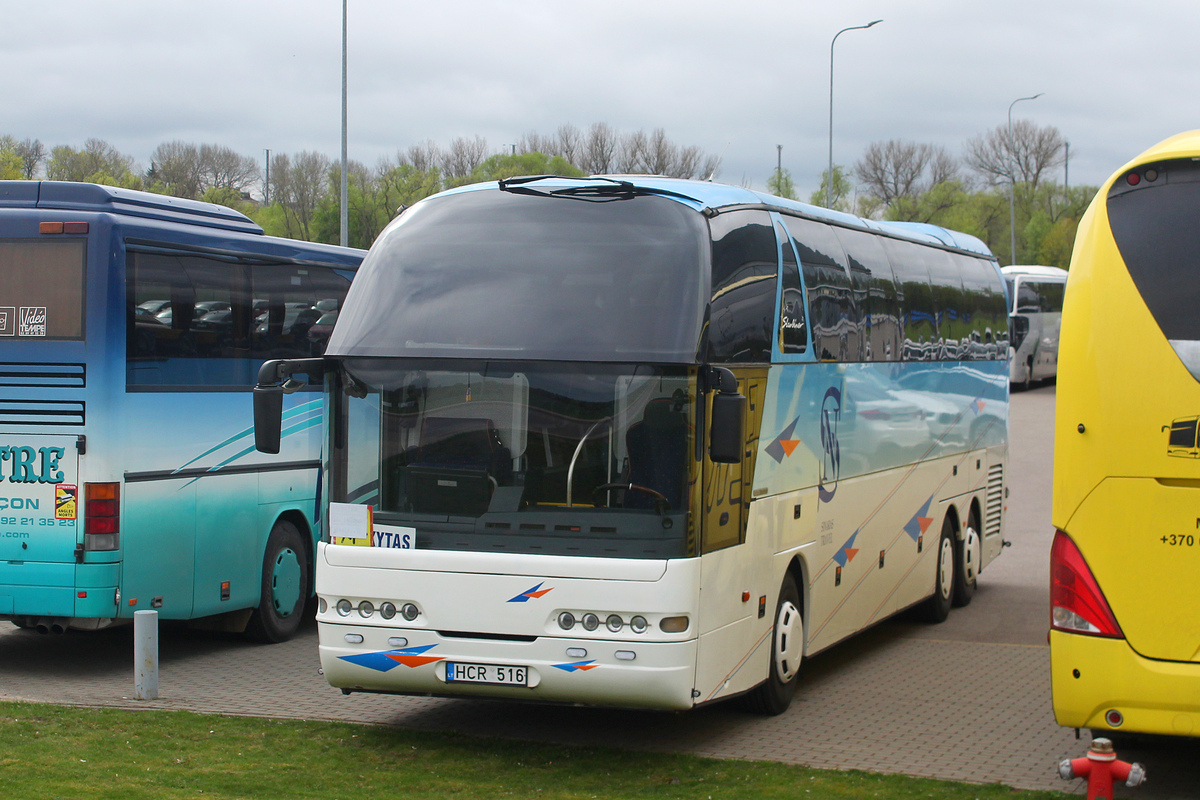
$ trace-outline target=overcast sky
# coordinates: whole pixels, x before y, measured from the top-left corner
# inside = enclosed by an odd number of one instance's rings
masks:
[[[496,153],[528,132],[551,134],[562,124],[607,123],[620,132],[663,128],[671,140],[723,158],[718,180],[762,188],[776,166],[777,148],[804,197],[816,188],[828,158],[830,41],[840,29],[882,19],[874,28],[842,33],[835,50],[833,147],[835,163],[852,166],[869,143],[893,138],[939,144],[959,156],[967,139],[1004,123],[1015,99],[1045,93],[1013,107],[1013,118],[1057,127],[1070,143],[1069,183],[1097,185],[1138,152],[1175,133],[1200,127],[1200,3],[1195,0],[837,0],[422,0],[349,0],[348,59],[349,157],[371,166],[417,143],[480,135]],[[341,0],[59,0],[47,4],[0,0],[1,134],[80,148],[88,137],[104,139],[145,168],[156,145],[173,140],[224,145],[262,161],[265,152],[319,151],[336,160],[341,148]]]

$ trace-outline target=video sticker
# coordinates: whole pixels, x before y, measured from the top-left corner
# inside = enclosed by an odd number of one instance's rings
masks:
[[[60,484],[55,487],[55,518],[61,520],[77,520],[77,485]]]
[[[6,307],[0,306],[0,336],[14,337],[16,333],[17,308],[13,307]]]

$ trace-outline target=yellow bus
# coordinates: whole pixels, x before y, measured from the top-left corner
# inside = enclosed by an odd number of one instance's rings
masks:
[[[1056,417],[1053,522],[1057,530],[1051,552],[1051,663],[1054,712],[1060,725],[1106,732],[1200,735],[1200,487],[1196,429],[1200,406],[1200,280],[1196,267],[1200,245],[1200,130],[1166,139],[1131,161],[1103,186],[1080,223],[1067,284],[1061,338]]]

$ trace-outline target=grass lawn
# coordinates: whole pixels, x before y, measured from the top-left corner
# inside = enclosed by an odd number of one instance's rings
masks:
[[[983,786],[850,771],[826,771],[768,762],[726,761],[689,756],[574,747],[341,723],[213,716],[183,712],[94,709],[0,702],[0,799],[17,800],[172,798],[319,798],[335,800],[394,798],[686,798],[690,800],[713,798],[800,798],[1064,798],[1053,792],[1020,793],[998,785]]]

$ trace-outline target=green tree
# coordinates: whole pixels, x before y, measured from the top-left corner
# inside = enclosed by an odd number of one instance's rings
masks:
[[[47,178],[51,180],[88,182],[119,186],[132,189],[144,188],[144,182],[141,176],[134,173],[134,159],[122,154],[105,141],[93,138],[86,141],[83,149],[79,150],[64,145],[53,147],[46,168]]]
[[[853,187],[845,166],[835,164],[833,168],[832,195],[832,204],[828,202],[829,198],[828,193],[830,185],[828,168],[822,172],[820,188],[810,196],[809,202],[814,205],[830,208],[841,211],[851,211],[850,198]]]
[[[798,200],[793,180],[790,174],[790,171],[777,169],[775,173],[767,180],[767,189],[769,193],[779,197],[794,200]]]

